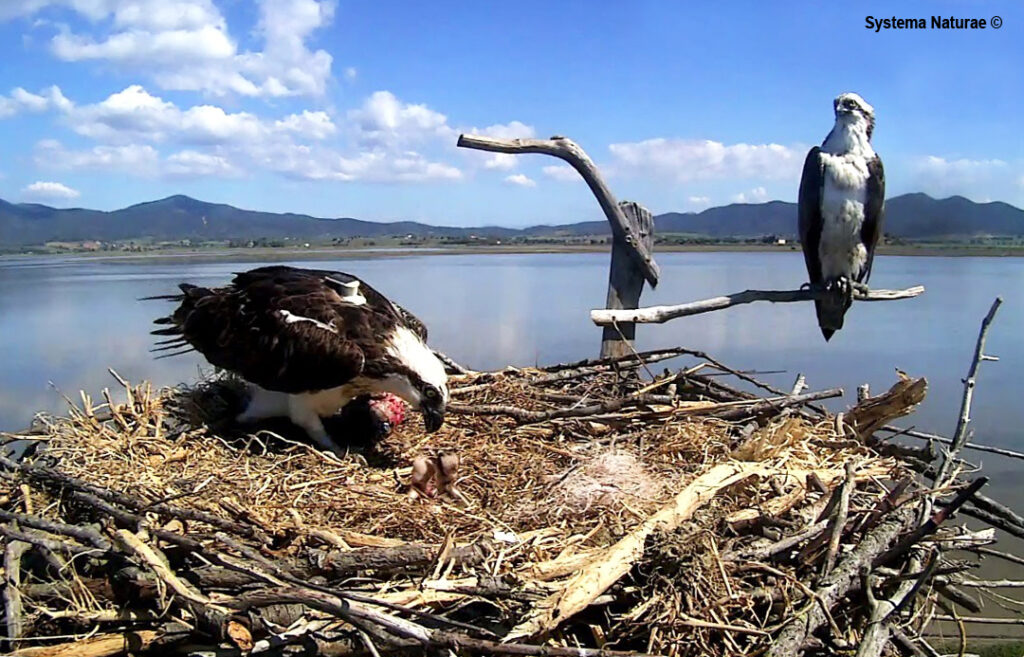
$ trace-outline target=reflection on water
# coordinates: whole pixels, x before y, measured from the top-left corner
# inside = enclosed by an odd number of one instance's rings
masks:
[[[1024,358],[1024,306],[1019,291],[1024,280],[1024,259],[882,257],[876,262],[873,285],[893,288],[922,283],[928,292],[917,300],[854,304],[845,327],[827,345],[819,334],[810,304],[754,304],[638,329],[637,349],[681,345],[704,350],[735,366],[788,372],[765,377],[786,388],[798,371],[806,374],[813,389],[840,386],[851,393],[859,383],[868,382],[876,392],[887,388],[896,379],[895,368],[929,378],[929,396],[914,420],[918,427],[947,432],[954,426],[961,386],[981,319],[996,294],[1006,300],[991,333],[988,350],[1002,359],[982,368],[973,421],[980,442],[1023,447],[1016,428],[1024,424],[1024,410],[1019,403],[1024,384],[1018,374]],[[187,260],[123,261],[27,258],[0,262],[0,431],[25,427],[36,410],[60,411],[64,403],[52,386],[74,397],[81,388],[96,393],[112,381],[105,368],[111,367],[130,380],[148,379],[161,386],[194,379],[205,362],[195,354],[156,361],[150,353],[152,319],[171,308],[166,301],[138,301],[138,297],[174,292],[179,281],[216,286],[236,272],[264,264],[259,262],[196,262]],[[307,266],[352,272],[419,315],[429,326],[432,345],[471,366],[484,369],[570,360],[596,356],[601,331],[589,321],[588,310],[603,304],[607,278],[607,254],[538,254],[439,256],[310,261]],[[675,303],[752,288],[793,288],[805,278],[801,256],[796,253],[670,253],[658,256],[663,276],[657,289],[644,291],[643,304]]]

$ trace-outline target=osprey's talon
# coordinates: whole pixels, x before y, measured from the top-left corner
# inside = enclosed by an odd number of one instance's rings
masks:
[[[870,292],[870,287],[866,284],[857,282],[853,282],[851,285],[853,290],[861,294],[866,295]]]

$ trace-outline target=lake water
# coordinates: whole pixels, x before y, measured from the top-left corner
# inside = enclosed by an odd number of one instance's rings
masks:
[[[1001,358],[982,366],[973,407],[975,441],[1024,451],[1024,294],[1024,258],[888,257],[877,259],[871,284],[894,289],[922,283],[928,290],[919,298],[897,302],[853,304],[845,326],[828,344],[821,338],[811,304],[754,304],[637,329],[638,350],[680,345],[702,350],[737,368],[786,371],[761,378],[787,390],[798,372],[804,373],[812,390],[842,386],[847,396],[827,404],[837,411],[854,402],[857,385],[867,382],[877,394],[897,381],[896,368],[929,379],[929,394],[918,412],[901,424],[950,435],[955,426],[965,376],[981,321],[996,295],[1005,299],[989,336],[987,352]],[[76,400],[81,388],[98,397],[103,387],[117,387],[107,370],[109,366],[134,383],[147,378],[158,386],[194,381],[208,367],[197,353],[156,361],[151,354],[153,319],[172,308],[167,301],[137,301],[144,296],[175,292],[178,281],[216,286],[235,273],[267,262],[164,259],[13,258],[0,260],[0,430],[15,431],[27,426],[37,411],[62,412],[66,406],[57,389]],[[422,255],[305,261],[306,266],[352,272],[418,315],[429,326],[432,346],[475,369],[555,363],[597,356],[602,331],[589,320],[589,310],[605,303],[608,254]],[[667,253],[656,256],[663,275],[657,290],[644,290],[642,305],[679,303],[749,289],[793,289],[806,279],[801,254],[792,253]],[[965,453],[993,479],[985,492],[1024,510],[1023,462],[977,452]],[[1021,577],[990,560],[989,576]],[[1000,547],[1024,554],[1024,542],[1000,538]],[[690,360],[664,364],[683,367]]]
[[[848,395],[832,405],[838,409],[851,402],[857,385],[866,381],[877,394],[896,381],[895,368],[929,379],[928,397],[912,421],[917,427],[949,434],[955,425],[964,374],[971,358],[980,321],[997,294],[1005,299],[989,337],[988,351],[1002,359],[982,366],[973,412],[976,441],[1024,450],[1020,429],[1024,424],[1024,294],[1024,258],[879,257],[872,280],[874,287],[899,288],[921,283],[928,289],[921,298],[896,302],[854,304],[844,329],[826,344],[817,329],[811,304],[753,304],[656,325],[638,326],[638,350],[679,345],[704,350],[735,367],[786,371],[762,377],[787,389],[798,371],[806,374],[812,390],[842,386]],[[167,301],[138,301],[138,297],[175,292],[179,280],[212,286],[226,282],[234,272],[265,264],[253,261],[194,262],[187,259],[147,259],[23,258],[0,261],[0,431],[26,427],[36,410],[59,411],[65,406],[55,388],[76,397],[80,388],[94,393],[113,383],[108,366],[134,382],[145,378],[162,385],[194,380],[200,367],[209,368],[197,353],[157,361],[150,352],[152,319],[172,308]],[[355,273],[421,317],[429,326],[432,346],[477,369],[551,363],[597,356],[601,331],[589,321],[589,309],[604,305],[609,256],[599,253],[412,256],[286,262]],[[642,305],[677,303],[753,288],[780,289],[796,287],[806,276],[799,252],[785,253],[665,253],[657,257],[663,275],[657,290],[644,290]]]

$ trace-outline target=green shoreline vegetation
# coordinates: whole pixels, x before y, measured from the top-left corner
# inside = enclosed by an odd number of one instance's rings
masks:
[[[105,259],[196,258],[236,259],[252,258],[273,259],[300,256],[310,259],[323,259],[341,257],[393,257],[415,255],[443,255],[607,252],[610,247],[610,236],[587,236],[501,239],[495,238],[462,239],[458,238],[410,238],[403,237],[352,238],[317,241],[277,240],[221,241],[193,242],[189,240],[166,242],[135,240],[105,243],[89,240],[73,242],[52,242],[42,245],[0,249],[0,257],[66,255]],[[880,245],[878,251],[880,255],[957,257],[962,256],[1024,257],[1024,238],[978,238],[958,241],[911,241],[891,239]],[[716,239],[697,236],[668,234],[656,238],[656,252],[777,252],[800,251],[799,241],[777,237]]]

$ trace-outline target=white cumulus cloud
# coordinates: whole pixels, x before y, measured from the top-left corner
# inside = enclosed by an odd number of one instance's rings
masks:
[[[60,7],[79,13],[91,21],[91,30],[73,31],[63,23],[49,45],[55,56],[66,61],[96,61],[110,63],[129,74],[150,76],[163,89],[202,92],[217,96],[232,94],[269,97],[324,94],[330,77],[333,58],[324,50],[311,50],[307,41],[334,20],[335,0],[259,0],[256,4],[259,16],[253,33],[263,49],[242,51],[230,32],[225,17],[211,0],[3,0],[0,4],[0,20],[17,16],[29,16],[48,6]]]
[[[916,189],[937,197],[961,195],[982,203],[985,198],[1006,198],[1008,191],[1013,190],[1015,183],[1024,185],[1024,177],[1018,178],[1021,167],[1000,159],[979,159],[963,158],[949,159],[940,156],[930,155],[913,159],[910,168],[910,177]]]
[[[8,96],[0,95],[0,119],[9,118],[24,112],[37,113],[53,110],[62,111],[69,111],[73,104],[65,97],[59,87],[53,85],[37,94],[31,93],[20,87],[14,88]]]
[[[708,206],[712,203],[710,197],[706,196],[688,196],[688,201],[691,205],[698,206]]]
[[[140,140],[161,141],[170,140],[195,144],[215,144],[261,140],[283,134],[321,140],[335,133],[336,128],[328,114],[322,111],[293,114],[275,121],[268,121],[246,112],[229,113],[214,105],[201,105],[182,110],[174,104],[151,94],[139,85],[133,85],[96,104],[79,107],[70,112],[68,120],[79,134],[103,141],[132,142]]]
[[[507,176],[504,180],[508,183],[519,186],[528,187],[536,187],[536,182],[524,174],[520,173]]]
[[[117,146],[102,145],[82,150],[68,150],[57,140],[43,140],[37,144],[34,157],[37,166],[41,168],[60,170],[85,170],[89,171],[104,170],[120,171],[139,176],[151,175],[157,171],[159,163],[159,154],[152,146],[136,144]]]
[[[350,182],[359,181],[379,183],[415,183],[460,180],[463,173],[457,168],[442,162],[433,161],[421,154],[414,151],[391,153],[380,151],[366,151],[351,155],[344,155],[332,149],[322,149],[299,145],[273,150],[259,158],[261,166],[286,176],[302,180]]]
[[[515,120],[505,124],[495,124],[482,128],[463,128],[457,132],[468,134],[486,136],[502,139],[523,139],[534,138],[536,133],[534,127]],[[496,153],[474,150],[469,150],[468,153],[472,160],[483,164],[484,168],[495,170],[511,170],[516,168],[524,156],[505,153]]]
[[[549,165],[543,167],[542,171],[544,175],[555,180],[563,182],[576,181],[581,181],[582,179],[579,173],[572,167],[568,165]]]
[[[165,175],[172,177],[219,177],[224,178],[240,176],[242,172],[224,156],[205,153],[193,150],[185,150],[173,154],[166,159],[163,169]]]
[[[25,187],[22,191],[23,195],[27,198],[42,200],[68,200],[76,198],[81,195],[78,191],[58,182],[48,181],[37,181]]]
[[[613,168],[616,172],[658,178],[678,183],[699,180],[751,178],[756,179],[798,179],[805,154],[795,148],[777,144],[751,144],[741,143],[729,145],[711,140],[691,140],[655,138],[639,142],[610,144],[609,148],[614,158]]]
[[[376,91],[365,101],[361,108],[348,111],[348,118],[357,132],[359,141],[365,145],[380,147],[386,147],[419,142],[453,135],[454,131],[447,123],[447,117],[423,104],[402,103],[391,91]]]
[[[766,189],[760,186],[748,191],[739,193],[732,197],[732,201],[735,203],[751,204],[758,203],[762,203],[768,200],[769,196]]]

